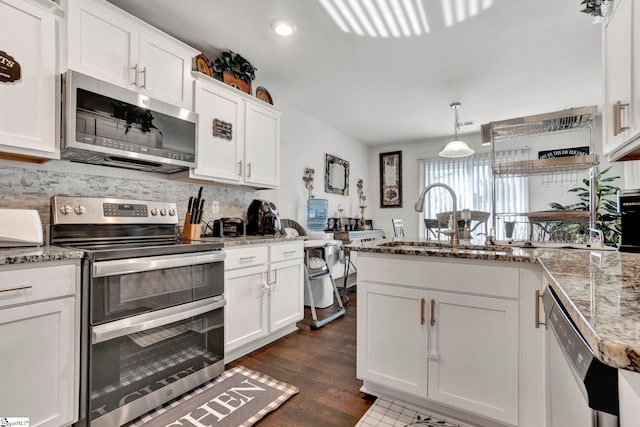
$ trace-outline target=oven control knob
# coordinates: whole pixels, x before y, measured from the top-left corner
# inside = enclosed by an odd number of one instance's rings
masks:
[[[60,207],[60,212],[64,215],[70,214],[73,210],[71,206],[67,205],[65,205]]]
[[[74,208],[74,211],[77,215],[81,215],[85,213],[86,212],[86,208],[83,206],[79,205]]]
[[[175,210],[174,209],[170,209],[168,212],[169,216],[175,216],[176,214]]]
[[[160,215],[162,216],[166,216],[167,214],[166,208],[165,210],[164,208],[160,210]]]
[[[151,211],[151,215],[153,216],[157,216],[158,214],[158,209],[156,208],[152,208]]]

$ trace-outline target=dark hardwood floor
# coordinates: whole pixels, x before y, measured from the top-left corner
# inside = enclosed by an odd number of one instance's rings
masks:
[[[281,406],[258,423],[261,427],[275,426],[342,427],[354,426],[375,400],[372,396],[359,392],[362,382],[356,378],[356,295],[355,288],[351,288],[348,294],[351,303],[346,308],[346,315],[315,331],[310,330],[311,314],[309,308],[305,306],[305,318],[298,323],[299,330],[256,351],[227,364],[227,369],[240,365],[269,375],[277,379],[297,386],[300,391]]]

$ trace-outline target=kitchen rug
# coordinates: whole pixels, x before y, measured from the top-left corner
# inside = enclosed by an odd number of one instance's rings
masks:
[[[374,403],[358,422],[355,427],[462,427],[474,427],[472,425],[451,419],[443,415],[422,409],[411,405],[401,401],[392,400],[380,397]]]
[[[193,426],[220,427],[247,427],[254,424],[270,412],[275,410],[288,399],[299,391],[297,387],[277,380],[264,374],[239,366],[225,372],[215,379],[176,400],[148,413],[126,425],[128,427],[136,427],[140,426],[149,427]]]

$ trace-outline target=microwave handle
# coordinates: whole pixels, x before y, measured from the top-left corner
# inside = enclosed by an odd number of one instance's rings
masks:
[[[177,322],[222,308],[227,303],[223,296],[218,296],[197,301],[188,304],[175,306],[165,309],[147,313],[96,326],[92,328],[92,344],[96,344],[126,335],[139,332]]]

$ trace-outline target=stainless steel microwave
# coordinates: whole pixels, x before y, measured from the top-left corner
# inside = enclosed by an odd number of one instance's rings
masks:
[[[171,173],[187,169],[196,165],[196,132],[198,117],[195,112],[150,98],[140,93],[107,83],[69,69],[62,77],[61,106],[62,110],[61,149],[61,158],[72,161],[164,173]]]

